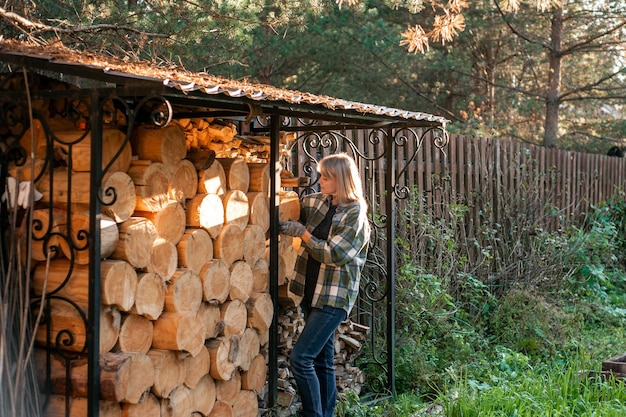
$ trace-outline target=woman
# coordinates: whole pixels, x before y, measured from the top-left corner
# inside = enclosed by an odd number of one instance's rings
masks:
[[[361,272],[365,263],[370,231],[367,215],[367,208],[357,167],[354,160],[344,153],[326,156],[318,162],[320,193],[305,196],[301,202],[300,222],[295,221],[279,222],[279,233],[301,238],[303,250],[299,256],[296,265],[296,276],[290,284],[290,290],[295,294],[303,297],[301,304],[306,324],[291,354],[290,362],[302,401],[304,417],[333,417],[336,401],[336,388],[334,362],[334,333],[339,324],[347,318],[357,298]]]

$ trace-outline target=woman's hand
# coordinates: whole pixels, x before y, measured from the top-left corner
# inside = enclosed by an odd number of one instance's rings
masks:
[[[279,221],[279,233],[294,237],[298,237],[299,239],[303,235],[306,230],[305,226],[300,223],[296,221]]]

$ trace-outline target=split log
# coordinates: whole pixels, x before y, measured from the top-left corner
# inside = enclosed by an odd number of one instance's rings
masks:
[[[221,259],[229,265],[232,265],[235,261],[243,259],[244,249],[243,232],[237,225],[229,224],[225,224],[218,236],[214,239],[213,246],[214,251],[213,254],[214,258]]]
[[[101,355],[99,360],[100,368],[100,396],[101,400],[129,403],[138,403],[141,399],[143,393],[154,383],[154,367],[148,356],[142,354],[120,353],[113,353],[109,352]],[[76,359],[69,361],[69,375],[66,365],[66,360],[57,354],[51,353],[48,362],[46,350],[38,348],[34,350],[34,359],[39,385],[43,388],[46,383],[46,370],[49,366],[50,372],[49,387],[52,394],[64,395],[66,393],[72,397],[88,397],[88,365],[86,357]],[[66,387],[69,381],[70,386]]]
[[[188,312],[196,314],[199,307],[202,301],[202,282],[199,276],[190,270],[184,269],[178,269],[172,276],[167,288],[165,296],[165,312]]]
[[[249,206],[247,197],[245,193],[239,190],[228,190],[222,197],[222,202],[224,209],[224,222],[228,224],[233,224],[239,226],[242,232],[247,225],[249,217]]]
[[[247,325],[252,328],[261,333],[268,329],[272,322],[274,314],[274,306],[271,297],[268,293],[253,293],[247,303]]]
[[[203,416],[208,416],[213,409],[216,401],[216,389],[215,382],[210,375],[207,374],[202,377],[191,391],[192,399],[192,411],[199,413]]]
[[[71,170],[78,172],[89,172],[92,170],[91,163],[91,144],[92,132],[76,130],[74,131],[54,131],[53,133],[56,138],[54,142],[55,148],[59,149],[67,156],[68,166],[71,160]],[[103,170],[108,167],[107,172],[114,172],[119,171],[124,172],[128,171],[131,163],[132,153],[131,147],[124,133],[116,129],[102,129],[102,144],[101,153]],[[116,157],[117,152],[121,153]]]
[[[231,379],[235,370],[235,364],[230,360],[231,350],[231,340],[227,337],[219,337],[207,341],[207,347],[210,353],[211,363],[210,370],[210,374],[213,379],[217,381],[221,381]]]
[[[144,392],[140,400],[137,404],[131,404],[125,403],[121,404],[122,408],[122,417],[139,417],[160,416],[160,403],[156,396],[150,392]]]
[[[181,351],[186,352],[194,356],[198,355],[204,346],[204,337],[205,331],[203,323],[194,313],[184,312],[164,312],[158,319],[154,321],[154,327],[152,343],[152,347],[158,349],[166,349],[174,351]]]
[[[250,390],[258,394],[261,393],[265,385],[267,372],[267,366],[263,354],[258,353],[251,362],[249,369],[241,374],[241,383],[242,389]]]
[[[135,314],[127,314],[122,316],[121,325],[116,347],[116,351],[131,353],[139,353],[146,354],[151,348],[153,336],[153,322],[146,317]]]
[[[248,199],[249,212],[249,216],[248,224],[260,226],[265,234],[269,229],[270,224],[269,203],[267,194],[259,192],[248,192],[246,195]]]
[[[279,261],[278,270],[278,285],[282,285],[288,280],[292,280],[296,274],[295,269],[298,253],[292,242],[299,239],[281,235],[281,238],[278,244],[278,263]]]
[[[48,398],[47,406],[43,412],[43,417],[83,417],[88,415],[88,401],[86,397],[69,398],[69,404],[66,408],[66,397],[63,395],[53,395]],[[110,401],[98,401],[99,415],[101,417],[122,417],[121,407],[119,403]]]
[[[209,303],[207,302],[203,302],[198,310],[197,317],[204,323],[205,331],[205,339],[210,339],[216,337],[223,332],[224,324],[221,320],[221,316],[220,309],[218,305]]]
[[[156,229],[150,220],[140,217],[132,217],[119,225],[119,239],[117,247],[111,257],[117,259],[125,260],[135,268],[140,269],[146,267],[150,264],[151,257],[150,256],[153,244],[157,237]]]
[[[215,162],[216,152],[210,149],[188,149],[186,159],[190,161],[198,172],[207,169]]]
[[[193,227],[200,227],[206,230],[212,238],[217,238],[222,230],[224,223],[224,207],[221,199],[217,194],[207,193],[205,194],[198,194],[187,202],[186,219],[187,225]]]
[[[165,300],[166,285],[160,277],[154,273],[147,272],[138,274],[138,281],[134,305],[130,312],[141,315],[151,320],[156,320],[161,314],[164,308]]]
[[[154,162],[143,160],[132,161],[131,166],[128,171],[128,174],[132,179],[135,185],[136,199],[136,210],[156,212],[160,210],[169,200],[169,192],[170,172],[165,165],[159,162]]]
[[[187,159],[183,159],[175,166],[170,168],[171,174],[169,188],[169,198],[176,201],[183,203],[187,200],[192,198],[197,193],[198,185],[198,173],[193,163]]]
[[[228,190],[238,190],[244,193],[248,192],[250,180],[250,174],[248,165],[243,158],[218,158],[217,161],[223,166],[227,182],[227,186]]]
[[[222,303],[227,300],[230,290],[230,272],[229,267],[225,262],[220,259],[213,259],[205,264],[202,268],[199,275],[202,283],[202,290],[203,300],[215,303]]]
[[[37,329],[35,339],[40,346],[48,346],[55,347],[62,350],[66,350],[74,352],[81,352],[85,348],[87,341],[87,331],[86,324],[80,311],[59,299],[55,299],[51,301],[50,316]],[[120,312],[116,309],[108,307],[102,307],[100,311],[100,352],[104,353],[109,351],[114,347],[118,337],[121,317]],[[50,334],[50,340],[47,339],[48,331]],[[58,346],[54,344],[58,341]]]
[[[238,392],[238,393],[232,407],[234,412],[233,415],[235,417],[254,417],[258,416],[258,402],[256,394],[254,392],[246,390],[242,390]]]
[[[247,321],[247,312],[245,303],[239,299],[235,299],[226,302],[220,306],[221,318],[225,325],[223,333],[226,337],[233,335],[241,336],[245,330]]]
[[[223,166],[219,163],[215,162],[208,167],[208,168],[198,171],[198,193],[204,194],[205,193],[214,194],[220,196],[224,194],[227,190],[227,184],[226,175]]]
[[[243,371],[248,371],[254,358],[259,354],[260,348],[260,343],[257,331],[252,328],[246,328],[239,341],[239,353],[237,363],[239,364],[239,368]]]
[[[113,219],[118,223],[123,222],[130,218],[135,209],[137,200],[135,185],[131,177],[126,172],[113,172],[109,174],[105,174],[102,184],[102,212]]]
[[[161,401],[161,412],[160,417],[189,417],[192,412],[192,397],[189,388],[181,384],[174,389],[167,398]]]
[[[252,292],[253,278],[252,269],[246,261],[234,261],[230,267],[230,289],[228,297],[231,300],[238,299],[244,302],[244,303],[249,299]]]
[[[177,245],[178,261],[179,268],[187,268],[200,275],[203,267],[206,263],[212,260],[213,256],[213,242],[207,231],[203,229],[187,229]]]
[[[203,376],[209,374],[210,368],[210,354],[207,348],[203,346],[196,356],[189,355],[184,359],[185,375],[184,384],[191,389],[195,388]]]
[[[265,196],[266,198],[270,196],[271,190],[271,180],[270,163],[248,163],[248,169],[250,174],[250,178],[248,190],[250,192],[258,192]]]
[[[280,191],[279,194],[279,221],[298,220],[300,217],[300,202],[298,193],[293,191]]]
[[[186,220],[186,215],[185,210],[179,202],[171,200],[161,208],[158,212],[135,211],[134,215],[136,217],[143,217],[151,221],[154,225],[156,230],[157,236],[166,240],[176,245],[180,240],[185,232]]]
[[[251,265],[254,265],[257,261],[263,257],[266,249],[266,244],[265,233],[260,226],[254,225],[248,225],[244,230],[244,250],[243,259]]]
[[[148,272],[154,272],[165,281],[169,281],[176,271],[178,262],[178,259],[176,247],[173,243],[162,238],[156,238],[153,243],[150,253],[150,262],[145,269]]]
[[[263,258],[258,259],[252,267],[253,281],[252,292],[269,292],[269,263]]]
[[[281,307],[286,308],[290,308],[299,306],[301,302],[302,297],[295,294],[289,290],[289,282],[278,286],[278,302]]]
[[[235,370],[231,378],[227,380],[216,381],[216,400],[219,401],[224,402],[232,406],[234,403],[238,393],[241,391],[241,376],[239,371]]]
[[[72,265],[68,259],[55,259],[50,262],[49,267],[44,263],[36,264],[33,274],[32,288],[35,294],[39,296],[43,294],[45,284],[47,294],[57,290],[56,294],[67,298],[84,307],[88,306],[89,298],[89,267],[85,265]],[[129,311],[133,306],[138,282],[137,275],[134,269],[126,261],[103,260],[100,267],[101,280],[102,304],[112,305],[123,311]]]
[[[182,128],[174,123],[170,125],[160,128],[145,125],[139,126],[134,130],[132,139],[134,154],[138,155],[139,159],[161,162],[166,165],[175,166],[186,156],[187,151],[185,134]]]
[[[89,263],[89,250],[88,239],[90,227],[89,216],[89,212],[79,212],[71,214],[70,225],[66,225],[66,230],[69,236],[69,242],[65,239],[61,239],[59,243],[63,254],[69,259],[74,259],[77,264],[85,265]],[[115,251],[117,247],[119,239],[119,234],[118,227],[114,220],[105,215],[100,215],[100,258],[103,259],[112,255]]]
[[[33,210],[32,214],[33,222],[31,252],[31,258],[36,261],[46,261],[49,254],[52,259],[62,255],[60,247],[61,236],[66,234],[67,210],[56,208],[50,208]]]
[[[153,348],[147,354],[154,366],[154,382],[150,390],[159,398],[167,398],[174,389],[179,385],[183,383],[185,374],[184,369],[184,362],[179,359],[177,353],[171,350]]]
[[[224,402],[220,401],[216,401],[213,407],[211,413],[207,417],[234,417],[234,412],[232,406]]]

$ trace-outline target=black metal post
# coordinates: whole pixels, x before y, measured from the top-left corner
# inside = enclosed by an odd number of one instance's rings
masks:
[[[102,134],[103,124],[100,110],[98,93],[94,91],[91,96],[90,126],[91,130],[91,157],[89,231],[89,295],[87,328],[88,368],[88,417],[99,417],[100,385],[99,344],[100,338],[100,314],[101,292],[100,262],[101,244],[100,234],[101,204],[99,196],[102,173]]]
[[[388,129],[386,137],[387,142],[386,165],[387,170],[385,182],[386,189],[387,233],[387,245],[386,249],[388,278],[387,276],[387,345],[388,353],[387,357],[388,379],[389,389],[392,396],[395,397],[396,393],[395,380],[395,278],[396,262],[394,242],[395,242],[395,234],[396,212],[395,203],[396,175],[395,162],[396,157],[395,148],[395,142],[392,129]]]
[[[270,295],[273,302],[274,312],[269,334],[269,365],[268,374],[269,378],[268,385],[269,390],[268,397],[269,415],[273,416],[277,415],[276,410],[278,394],[277,386],[278,382],[278,334],[277,330],[278,308],[278,267],[279,263],[278,256],[278,217],[277,192],[279,185],[276,180],[277,164],[277,158],[280,154],[279,149],[280,117],[277,115],[272,115],[270,121],[270,173],[271,177],[270,186],[271,193],[269,212],[270,210],[270,257],[269,261],[270,277]]]

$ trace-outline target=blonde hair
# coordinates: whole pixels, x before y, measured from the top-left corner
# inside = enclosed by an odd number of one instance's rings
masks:
[[[317,171],[322,175],[332,178],[336,181],[337,191],[337,204],[347,204],[353,202],[359,202],[365,205],[362,183],[357,166],[353,158],[344,153],[339,153],[326,156],[319,161],[317,167]]]

